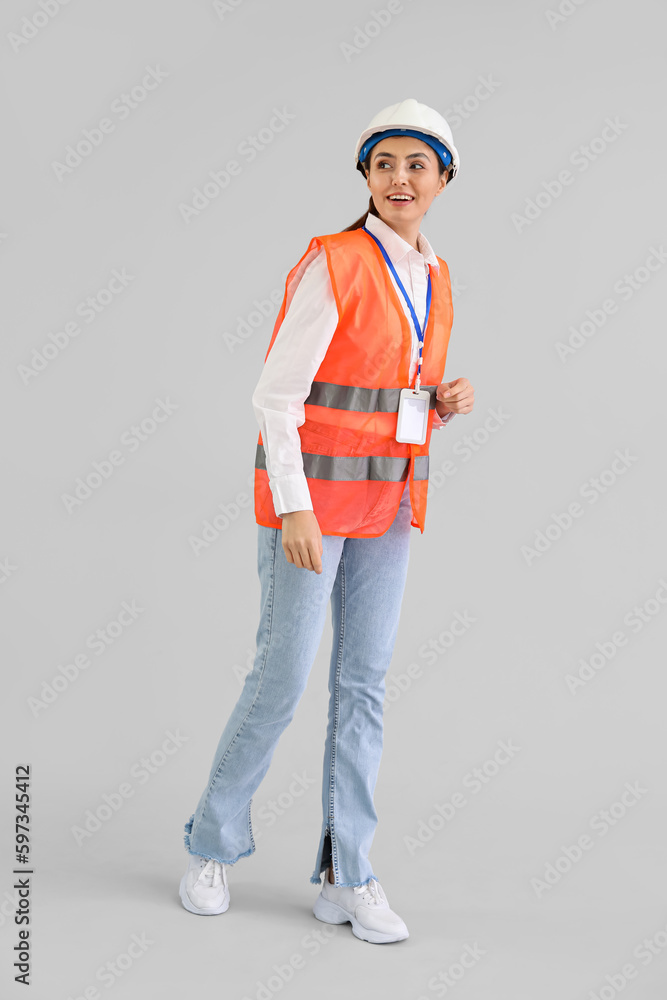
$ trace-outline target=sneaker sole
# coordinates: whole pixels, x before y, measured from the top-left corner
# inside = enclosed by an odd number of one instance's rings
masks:
[[[228,888],[222,903],[217,909],[206,908],[208,909],[197,908],[192,902],[188,896],[186,890],[186,876],[184,875],[180,882],[179,893],[182,904],[188,911],[198,915],[217,915],[223,913],[229,908],[230,902],[230,896]]]
[[[409,933],[399,935],[389,932],[371,930],[362,926],[357,919],[342,907],[320,895],[313,906],[313,912],[317,919],[332,924],[342,924],[349,921],[352,926],[352,931],[355,936],[370,943],[388,943],[403,940],[409,937]]]

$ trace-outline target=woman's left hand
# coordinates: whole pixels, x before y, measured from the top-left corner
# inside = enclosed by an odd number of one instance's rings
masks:
[[[458,414],[470,413],[474,404],[474,390],[467,378],[458,378],[450,382],[443,382],[436,388],[436,402],[441,404],[437,412],[441,410]]]

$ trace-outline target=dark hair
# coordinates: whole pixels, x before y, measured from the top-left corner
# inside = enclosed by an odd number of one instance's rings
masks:
[[[379,218],[379,216],[371,195],[369,199],[369,206],[366,212],[352,224],[344,229],[343,232],[350,231],[362,228],[365,224],[369,213]],[[371,167],[370,166],[371,149],[363,163],[357,162],[357,169],[367,178]],[[437,160],[439,168],[440,177],[446,169],[447,175],[446,184],[451,180],[453,169],[451,162],[446,167],[438,155]]]

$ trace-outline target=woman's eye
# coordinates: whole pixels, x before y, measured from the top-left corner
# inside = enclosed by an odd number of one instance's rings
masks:
[[[410,165],[413,167],[416,166],[420,168],[420,170],[424,170],[424,165],[416,161]],[[391,166],[388,161],[381,161],[376,165],[380,168],[386,165]]]

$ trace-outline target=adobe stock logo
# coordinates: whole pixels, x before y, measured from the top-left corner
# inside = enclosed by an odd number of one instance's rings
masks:
[[[434,812],[425,820],[419,820],[415,836],[405,835],[403,839],[407,851],[412,856],[427,843],[433,839],[436,833],[442,829],[453,820],[460,810],[468,804],[470,800],[461,790],[457,790],[446,801],[434,804]],[[463,788],[470,792],[471,797],[479,794],[522,749],[510,740],[498,740],[495,753],[476,767],[471,768],[463,777],[460,783]]]
[[[111,102],[110,109],[116,120],[106,116],[99,119],[96,125],[82,129],[81,136],[73,145],[69,144],[65,147],[65,151],[62,162],[54,159],[51,165],[58,182],[62,182],[65,176],[70,175],[106,141],[106,137],[115,131],[117,123],[125,120],[146,100],[150,93],[162,84],[169,74],[158,66],[157,67],[145,66],[146,74],[128,91],[124,91]]]
[[[129,776],[134,781],[124,781],[109,792],[105,791],[100,797],[101,801],[93,808],[86,809],[80,824],[75,824],[69,828],[75,843],[80,847],[106,824],[122,809],[126,801],[135,795],[137,787],[145,785],[168,761],[171,757],[179,752],[182,746],[190,740],[189,736],[184,735],[177,729],[175,733],[170,730],[165,732],[165,738],[159,747],[153,750],[149,756],[145,756],[134,762],[129,770]]]
[[[233,177],[240,176],[245,165],[236,159],[230,159],[221,170],[209,171],[208,178],[200,187],[193,188],[191,203],[181,202],[178,207],[183,220],[188,225],[196,218],[225,190],[230,186]],[[280,108],[274,106],[272,116],[267,124],[254,133],[245,137],[238,145],[236,151],[239,157],[243,158],[246,164],[252,163],[297,116],[288,111],[286,107]]]
[[[372,10],[369,20],[362,25],[355,25],[352,42],[340,42],[339,47],[348,65],[354,56],[359,55],[392,22],[395,16],[404,12],[403,4],[398,0],[388,0],[386,7],[379,10]]]
[[[551,518],[544,528],[535,530],[532,545],[525,544],[520,547],[521,554],[529,567],[544,556],[573,526],[576,519],[582,518],[588,509],[576,500],[572,500],[566,509],[551,513]],[[631,455],[630,449],[616,449],[613,459],[607,467],[581,484],[578,494],[587,500],[589,506],[594,505],[609,492],[638,460],[638,456]]]
[[[456,103],[450,108],[445,109],[444,116],[453,131],[460,128],[464,121],[468,120],[474,112],[478,110],[481,104],[489,98],[502,84],[498,81],[494,80],[492,74],[477,77],[478,82],[473,92],[469,94],[461,101]]]
[[[616,629],[611,636],[595,641],[595,650],[586,657],[579,657],[576,672],[568,673],[564,679],[570,694],[574,696],[600,674],[616,656],[618,650],[627,646],[630,637],[623,629]],[[623,624],[635,635],[640,632],[660,615],[667,606],[667,579],[663,576],[658,581],[658,589],[641,603],[635,603],[623,617]]]
[[[548,861],[544,866],[540,877],[531,877],[530,884],[538,899],[540,899],[562,881],[563,877],[572,871],[573,867],[581,862],[585,853],[593,850],[600,840],[609,834],[650,791],[638,781],[625,783],[623,790],[607,808],[599,810],[589,818],[588,827],[598,837],[597,841],[587,832],[582,833],[575,841],[560,845],[560,853],[554,861]]]
[[[564,190],[576,181],[577,175],[564,167],[558,172],[557,177],[543,181],[540,190],[532,197],[525,200],[523,213],[513,212],[509,217],[518,235],[531,225],[564,194]],[[585,144],[580,145],[570,153],[568,161],[577,169],[580,176],[616,142],[618,138],[629,126],[616,115],[613,119],[607,117],[600,134]]]
[[[43,681],[38,696],[27,697],[27,704],[35,718],[57,700],[79,677],[82,671],[91,666],[93,662],[86,652],[79,652],[68,662],[58,665],[58,672],[51,677],[50,681]],[[115,617],[89,634],[85,641],[85,646],[99,657],[105,654],[146,610],[138,606],[134,598],[130,603],[123,601]]]
[[[213,8],[216,12],[220,20],[224,19],[225,14],[233,13],[235,9],[239,7],[245,0],[217,0],[213,0]]]
[[[561,24],[566,22],[586,0],[561,0],[556,10],[550,9],[544,12],[548,23],[553,31]]]
[[[60,11],[61,7],[67,5],[71,0],[39,0],[39,9],[30,15],[22,17],[19,32],[8,32],[7,38],[12,49],[16,54],[23,49]]]
[[[614,297],[608,296],[595,308],[586,310],[585,317],[577,326],[571,324],[568,328],[569,336],[566,341],[559,341],[554,345],[558,356],[563,364],[604,327],[610,317],[619,311],[619,303]],[[651,280],[654,274],[667,263],[667,252],[662,244],[658,247],[650,246],[648,253],[643,262],[614,282],[613,289],[621,303],[627,302]]]
[[[126,455],[117,447],[109,452],[106,458],[92,460],[92,469],[82,475],[77,477],[71,492],[62,492],[61,499],[69,515],[76,509],[80,507],[113,476],[117,468],[125,463]],[[168,396],[165,401],[159,397],[155,399],[156,405],[150,414],[146,416],[137,424],[133,424],[120,435],[120,442],[126,449],[128,454],[133,454],[147,441],[151,439],[161,425],[170,418],[172,414],[178,410],[180,404],[172,403]]]
[[[32,379],[36,378],[48,365],[68,348],[74,339],[82,333],[82,327],[76,319],[71,319],[47,334],[48,340],[38,348],[32,347],[31,358],[27,363],[18,365],[17,370],[24,385],[28,385]],[[111,275],[104,284],[79,302],[73,311],[79,317],[88,325],[95,321],[135,279],[135,275],[128,273],[126,267],[112,269]]]

